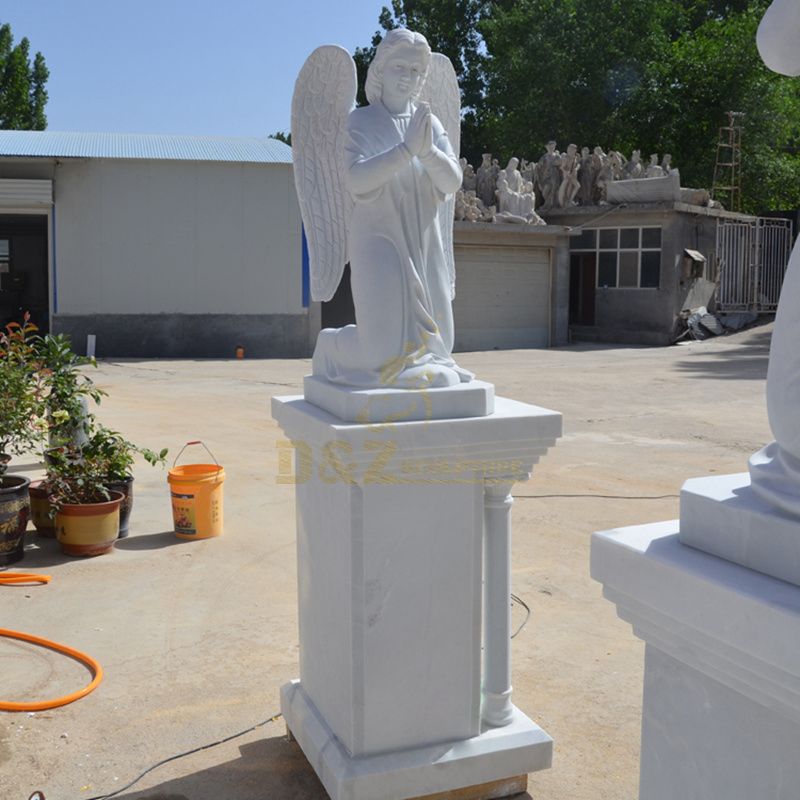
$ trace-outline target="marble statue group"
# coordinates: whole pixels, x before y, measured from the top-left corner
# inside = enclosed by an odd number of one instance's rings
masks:
[[[504,169],[490,152],[483,155],[481,164],[476,171],[463,157],[461,161],[463,176],[462,185],[456,196],[455,219],[476,222],[509,222],[535,224],[546,224],[537,213],[577,206],[603,205],[607,203],[607,186],[614,181],[660,178],[678,174],[678,170],[672,165],[671,154],[667,153],[660,159],[657,153],[651,154],[647,164],[643,163],[640,150],[634,150],[629,160],[619,151],[610,150],[606,153],[600,145],[591,150],[584,146],[579,152],[576,144],[569,144],[564,152],[559,152],[556,141],[548,141],[544,152],[536,162],[512,157]]]

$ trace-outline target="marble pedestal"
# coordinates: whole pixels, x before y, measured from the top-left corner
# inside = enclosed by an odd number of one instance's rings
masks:
[[[550,766],[552,746],[550,737],[510,703],[510,490],[514,482],[527,478],[538,460],[562,433],[559,413],[497,397],[493,413],[480,417],[369,424],[345,422],[300,397],[273,398],[272,414],[288,436],[279,481],[295,484],[297,506],[300,678],[282,688],[281,708],[288,725],[333,800],[402,800],[507,779]]]
[[[602,583],[604,596],[616,605],[619,616],[632,624],[634,633],[646,642],[640,786],[640,800],[755,800],[796,800],[800,792],[800,588],[680,543],[677,520],[596,533],[592,539],[591,576]]]

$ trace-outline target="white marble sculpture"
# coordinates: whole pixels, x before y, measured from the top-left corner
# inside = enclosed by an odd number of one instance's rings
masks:
[[[484,153],[482,157],[482,163],[478,168],[476,173],[477,177],[477,192],[478,196],[484,205],[488,207],[495,204],[496,178],[492,163],[492,158],[490,153]]]
[[[535,196],[532,182],[523,179],[521,172],[518,168],[519,162],[517,158],[513,157],[509,160],[507,167],[499,173],[497,180],[497,211],[494,221],[521,224],[542,225],[546,224],[535,211]]]
[[[561,181],[561,173],[560,169],[561,155],[558,151],[556,141],[552,140],[546,144],[546,151],[540,158],[537,164],[537,175],[539,188],[543,199],[543,209],[548,210],[556,206],[557,202],[558,189]]]
[[[338,285],[346,262],[350,263],[352,288],[357,324],[320,332],[313,358],[313,376],[350,387],[412,389],[454,386],[475,376],[457,366],[452,357],[453,333],[452,303],[455,281],[452,233],[455,197],[463,179],[458,159],[460,101],[456,75],[447,57],[432,53],[423,35],[399,28],[385,35],[370,66],[366,83],[368,106],[355,109],[356,69],[350,54],[340,46],[321,46],[310,55],[297,78],[292,105],[292,122],[295,180],[309,246],[312,298],[330,300]]]
[[[487,208],[479,197],[477,197],[476,192],[471,190],[467,191],[461,189],[456,193],[455,202],[455,213],[454,217],[455,221],[484,222],[491,223],[495,221],[496,207],[493,205]]]
[[[588,147],[584,146],[581,151],[579,176],[580,188],[579,196],[581,205],[587,206],[594,204],[595,187],[597,176],[595,169],[595,161]]]
[[[462,184],[461,188],[466,192],[477,192],[477,177],[473,168],[470,164],[466,162],[466,159],[461,159],[461,164],[463,173]]]
[[[667,174],[663,168],[658,162],[658,154],[651,154],[650,158],[650,162],[646,169],[645,174],[645,178],[656,178],[665,177]]]
[[[566,152],[562,156],[560,164],[561,180],[557,195],[559,208],[567,208],[575,205],[575,198],[580,188],[580,183],[578,178],[578,174],[580,167],[580,162],[577,155],[577,146],[574,144],[569,144]]]
[[[800,739],[800,397],[800,250],[795,249],[785,278],[773,334],[767,382],[768,417],[776,440],[750,459],[750,474],[713,475],[687,480],[681,491],[680,520],[595,533],[592,544],[592,576],[603,583],[603,595],[617,605],[618,613],[646,643],[641,737],[640,800],[672,800],[678,798],[749,800],[756,798],[796,800],[800,778],[797,744]],[[759,29],[758,45],[765,62],[774,70],[800,76],[800,5],[797,0],[774,0]]]
[[[772,338],[767,380],[767,404],[769,421],[775,440],[751,457],[749,464],[752,489],[771,505],[800,518],[800,346],[800,248],[795,247],[784,280]],[[757,42],[762,59],[772,70],[791,76],[800,76],[800,5],[794,0],[775,0],[766,13],[759,28]]]

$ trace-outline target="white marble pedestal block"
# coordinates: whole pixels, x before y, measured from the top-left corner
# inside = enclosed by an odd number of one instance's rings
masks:
[[[688,479],[681,490],[680,518],[680,539],[682,543],[800,586],[800,523],[798,519],[768,504],[752,489],[750,473],[741,473]]]
[[[295,455],[293,472],[285,462],[279,480],[296,484],[300,655],[300,679],[282,688],[281,706],[286,722],[333,800],[402,800],[518,776],[550,766],[551,738],[511,704],[510,673],[510,491],[514,482],[527,478],[536,462],[562,433],[559,413],[497,397],[494,413],[481,417],[372,424],[346,423],[299,397],[273,398],[273,415],[288,436]]]
[[[677,521],[595,533],[592,540],[591,575],[603,584],[604,597],[616,604],[619,616],[632,624],[635,635],[646,641],[640,787],[640,800],[796,800],[800,795],[800,588],[685,545],[679,540]]]

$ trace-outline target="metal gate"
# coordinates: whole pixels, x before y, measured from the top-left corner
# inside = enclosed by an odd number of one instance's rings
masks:
[[[792,223],[788,220],[773,218],[758,218],[748,221],[720,219],[717,226],[717,261],[719,272],[718,308],[722,311],[774,312],[777,308],[781,288],[792,248]]]

